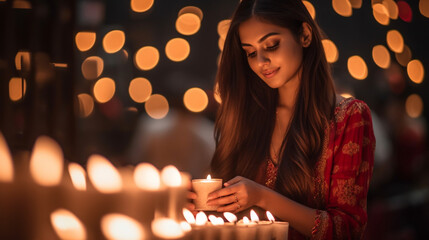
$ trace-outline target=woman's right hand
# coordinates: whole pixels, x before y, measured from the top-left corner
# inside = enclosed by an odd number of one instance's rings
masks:
[[[197,211],[195,209],[195,204],[193,202],[197,197],[196,193],[191,190],[188,190],[187,195],[188,202],[186,204],[186,208],[191,211],[194,215],[194,217],[197,213]]]

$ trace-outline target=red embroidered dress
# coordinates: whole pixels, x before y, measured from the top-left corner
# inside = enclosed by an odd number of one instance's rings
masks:
[[[335,109],[335,118],[330,121],[330,126],[326,132],[322,155],[316,165],[315,176],[314,197],[325,209],[318,209],[312,234],[312,239],[361,239],[367,222],[367,196],[369,184],[373,169],[375,144],[375,138],[373,132],[371,115],[368,106],[362,101],[351,98],[341,100]],[[265,174],[256,181],[274,189],[277,173],[277,167],[268,159],[264,168]],[[289,240],[306,238],[291,228],[289,234]]]

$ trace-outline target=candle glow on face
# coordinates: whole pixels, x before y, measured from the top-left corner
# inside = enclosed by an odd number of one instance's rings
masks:
[[[275,219],[272,214],[268,211],[266,213],[268,220],[274,222],[275,220]]]
[[[235,215],[232,213],[228,212],[224,212],[223,216],[224,214],[224,217],[229,221],[227,222],[233,223],[237,221],[237,219],[236,215]]]
[[[122,190],[122,180],[120,175],[117,169],[103,156],[94,154],[90,156],[87,164],[89,177],[95,188],[99,191],[103,193],[113,193],[118,192]]]
[[[255,211],[252,209],[250,212],[251,221],[254,222],[259,222],[259,218]]]
[[[192,212],[185,208],[184,209],[183,207],[182,212],[186,221],[190,224],[195,224],[195,218],[192,213]]]
[[[0,133],[0,182],[12,182],[14,177],[14,170],[12,158],[6,141],[1,132]]]
[[[206,224],[208,220],[206,214],[204,212],[200,211],[201,212],[197,213],[196,218],[196,225],[201,226]]]
[[[69,172],[72,182],[73,186],[78,190],[85,191],[86,189],[86,173],[84,169],[79,164],[75,163],[70,163],[68,167]]]
[[[160,218],[153,221],[152,222],[151,227],[153,234],[157,237],[164,239],[174,239],[183,237],[185,234],[180,224],[172,219],[168,218]]]
[[[139,222],[132,218],[122,214],[113,213],[115,214],[108,214],[104,216],[101,220],[101,228],[103,233],[107,239],[117,240],[122,239],[144,239],[144,231],[142,226]]]
[[[160,175],[158,169],[153,166],[152,164],[148,163],[142,163],[138,164],[134,171],[134,180],[136,184],[140,189],[147,190],[158,190],[160,187],[161,182],[160,181]]]
[[[176,167],[172,165],[167,165],[169,166],[164,167],[161,172],[161,177],[162,181],[166,186],[173,187],[177,187],[181,186],[182,182],[181,174],[180,173]]]
[[[46,136],[41,136],[37,138],[34,146],[30,162],[30,170],[32,177],[37,184],[44,186],[54,186],[59,184],[63,175],[63,155],[60,145],[52,139]]]
[[[82,240],[87,238],[86,234],[86,230],[84,226],[80,220],[71,212],[65,209],[58,209],[50,214],[51,223],[55,231],[60,239],[77,239]]]

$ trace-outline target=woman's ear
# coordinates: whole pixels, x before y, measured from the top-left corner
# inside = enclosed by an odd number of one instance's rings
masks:
[[[304,47],[308,47],[311,43],[312,39],[312,29],[310,25],[306,22],[303,22],[302,27],[302,32],[300,38],[301,45]]]

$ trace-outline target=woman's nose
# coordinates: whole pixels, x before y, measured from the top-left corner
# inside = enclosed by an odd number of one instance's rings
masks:
[[[263,66],[269,63],[270,61],[270,59],[264,54],[258,54],[257,57],[258,66],[262,67]]]

